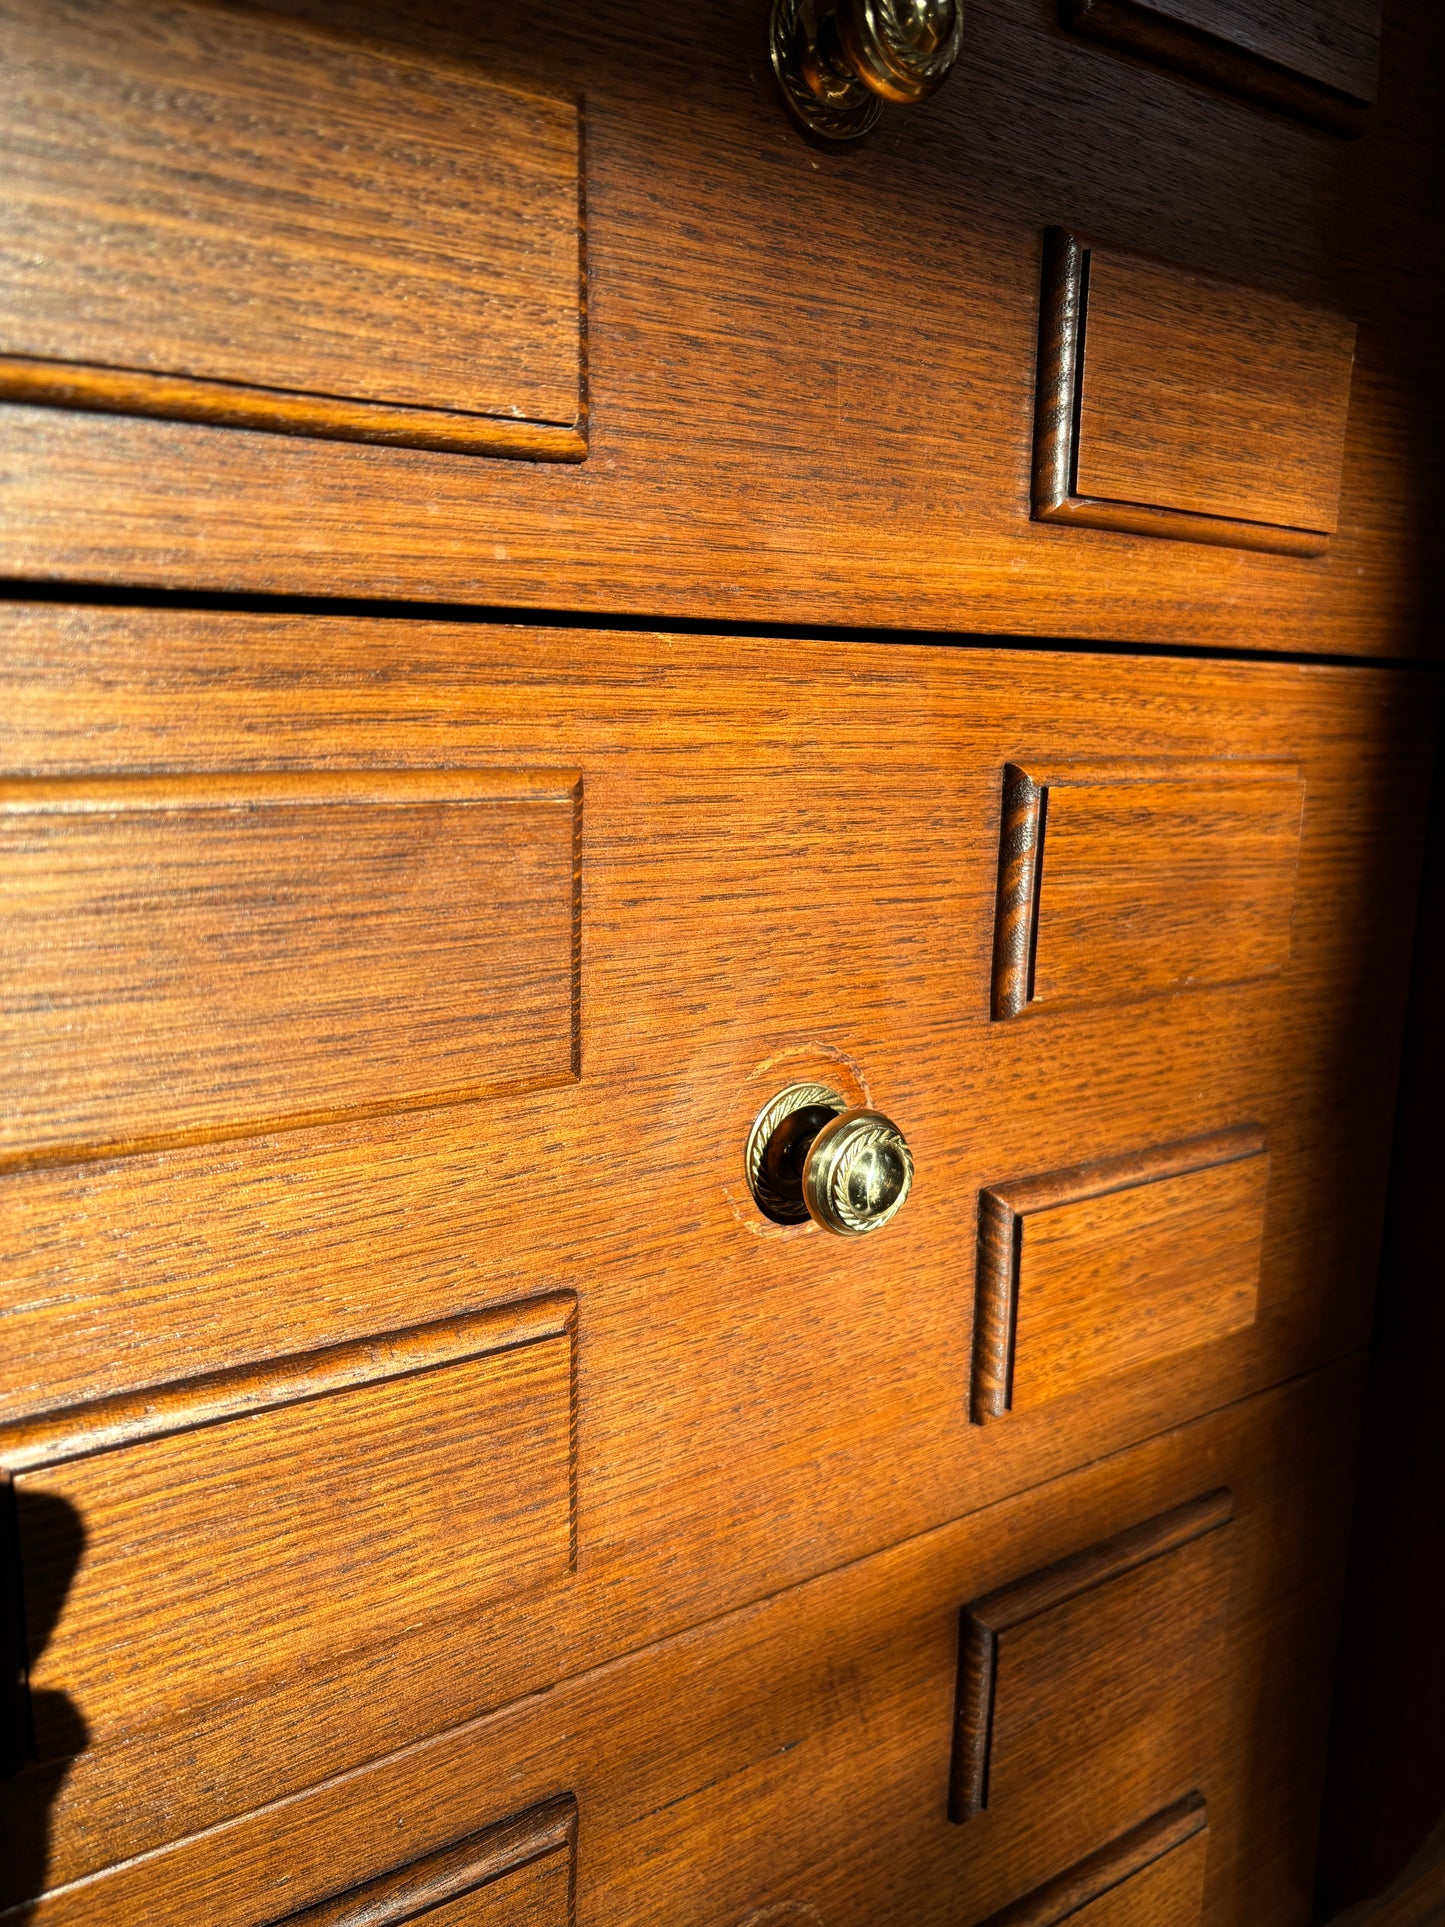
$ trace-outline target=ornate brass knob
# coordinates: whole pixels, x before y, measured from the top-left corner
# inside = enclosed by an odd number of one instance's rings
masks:
[[[771,63],[789,111],[806,132],[834,141],[853,141],[872,131],[886,102],[911,105],[933,93],[955,65],[961,42],[964,16],[961,0],[774,0],[770,28]]]
[[[839,1092],[823,1084],[801,1083],[787,1087],[770,1101],[753,1123],[746,1150],[747,1179],[760,1209],[777,1223],[800,1223],[811,1217],[819,1226],[840,1236],[858,1236],[879,1229],[894,1217],[909,1195],[914,1163],[903,1133],[884,1114],[863,1107],[850,1108]]]

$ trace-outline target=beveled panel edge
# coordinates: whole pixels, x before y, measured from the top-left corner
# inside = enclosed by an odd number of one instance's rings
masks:
[[[1060,24],[1074,33],[1181,74],[1196,81],[1347,138],[1358,137],[1369,123],[1373,103],[1300,73],[1199,28],[1164,16],[1139,0],[1060,0]]]
[[[1004,1586],[961,1609],[958,1666],[948,1804],[948,1819],[960,1825],[987,1807],[999,1635],[1227,1526],[1235,1511],[1232,1491],[1221,1487]]]
[[[1021,1015],[1031,999],[1034,948],[1036,936],[1039,869],[1047,802],[1047,785],[1036,781],[1022,766],[1011,762],[1004,768],[999,841],[999,860],[991,988],[991,1018],[998,1022]]]
[[[568,1793],[502,1821],[435,1852],[299,1912],[278,1917],[273,1927],[394,1927],[558,1852],[575,1853],[579,1809],[575,1796]]]
[[[1054,1927],[1141,1872],[1208,1828],[1207,1806],[1203,1796],[1194,1791],[988,1918],[981,1927]]]
[[[1267,1154],[1266,1134],[1261,1126],[1249,1123],[1191,1139],[1085,1163],[1049,1173],[985,1187],[980,1194],[970,1418],[978,1426],[1003,1415],[1011,1408],[1023,1220],[1028,1214]]]
[[[397,403],[377,403],[210,379],[7,355],[0,357],[0,401],[232,429],[539,462],[581,463],[589,451],[584,385],[579,367],[579,415],[573,424],[560,424],[472,414]]]
[[[1044,232],[1036,390],[1031,512],[1033,520],[1298,557],[1320,556],[1328,549],[1330,533],[1078,495],[1076,491],[1078,422],[1086,351],[1090,242],[1067,228],[1051,227]]]
[[[305,1109],[135,1136],[56,1143],[0,1153],[0,1175],[102,1161],[435,1109],[496,1096],[528,1094],[563,1087],[581,1077],[582,879],[582,771],[502,767],[214,772],[30,778],[0,776],[0,816],[34,814],[100,814],[142,811],[346,805],[483,804],[508,800],[571,803],[572,817],[570,1008],[566,1069],[313,1109]]]
[[[11,1476],[383,1382],[576,1334],[577,1293],[562,1290],[309,1351],[119,1393],[0,1424],[0,1467]]]

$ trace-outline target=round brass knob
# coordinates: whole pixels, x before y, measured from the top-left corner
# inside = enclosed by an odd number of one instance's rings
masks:
[[[774,0],[770,25],[770,51],[773,68],[789,112],[807,132],[831,141],[852,141],[868,133],[878,122],[883,101],[907,106],[931,95],[954,67],[961,45],[965,11],[960,0]]]
[[[913,1159],[901,1130],[882,1113],[863,1107],[850,1107],[838,1091],[818,1083],[800,1083],[779,1092],[755,1119],[746,1148],[747,1175],[755,1200],[765,1215],[782,1224],[811,1220],[839,1236],[858,1236],[877,1230],[892,1220],[907,1198],[913,1178]]]

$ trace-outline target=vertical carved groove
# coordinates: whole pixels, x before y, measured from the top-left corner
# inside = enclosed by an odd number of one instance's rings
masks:
[[[1076,237],[1061,228],[1045,231],[1035,415],[1033,486],[1033,512],[1041,518],[1065,503],[1073,491],[1074,429],[1085,310],[1087,252]]]
[[[982,1425],[1008,1411],[1014,1342],[1020,1219],[994,1192],[984,1191],[980,1198],[971,1402],[971,1422]]]
[[[1021,768],[1011,763],[1005,767],[1000,839],[999,873],[994,948],[991,1013],[995,1021],[1015,1017],[1025,1009],[1031,994],[1030,981],[1036,911],[1036,875],[1041,853],[1041,830],[1045,790]]]
[[[948,1808],[948,1819],[959,1825],[988,1806],[988,1771],[998,1637],[965,1607],[960,1621],[960,1655]]]

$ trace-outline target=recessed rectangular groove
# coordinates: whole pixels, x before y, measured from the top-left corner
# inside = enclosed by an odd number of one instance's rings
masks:
[[[1034,519],[1298,557],[1322,554],[1336,525],[1355,329],[1342,318],[1051,229],[1044,235],[1032,494]]]
[[[1249,1124],[1206,1136],[987,1188],[980,1195],[971,1409],[973,1422],[984,1424],[1013,1408],[1023,1346],[1023,1404],[1031,1406],[1109,1374],[1157,1361],[1252,1323],[1258,1286],[1268,1165],[1263,1131]],[[1113,1198],[1090,1212],[1070,1209]]]
[[[400,1618],[416,1626],[560,1583],[575,1567],[575,1294],[561,1292],[42,1415],[0,1427],[0,1463],[12,1485],[37,1757],[62,1757],[67,1740],[55,1710],[69,1693],[82,1706],[94,1742],[187,1716],[208,1702],[260,1688],[387,1641]]]
[[[579,1056],[581,780],[576,771],[452,770],[309,771],[0,781],[0,876],[9,909],[0,933],[0,1167],[64,1162],[445,1104],[572,1081]]]
[[[277,1921],[273,1927],[397,1927],[422,1915],[444,1927],[457,1918],[452,1903],[502,1882],[515,1891],[495,1898],[518,1907],[516,1918],[525,1918],[528,1927],[570,1927],[578,1811],[576,1799],[569,1794],[543,1804],[337,1896]],[[516,1887],[529,1868],[534,1874],[525,1891],[531,1907],[523,1916]],[[500,1915],[471,1914],[467,1922],[495,1919],[500,1927]]]
[[[981,1927],[1053,1927],[1082,1913],[1097,1900],[1137,1876],[1207,1829],[1207,1806],[1201,1795],[1193,1792],[989,1918]],[[1171,1923],[1171,1927],[1188,1927],[1183,1920]]]
[[[1219,1489],[992,1592],[962,1609],[960,1628],[959,1663],[948,1812],[950,1819],[959,1824],[989,1807],[994,1760],[1000,1644],[1005,1636],[1188,1546],[1229,1524],[1235,1506],[1231,1492]]]

